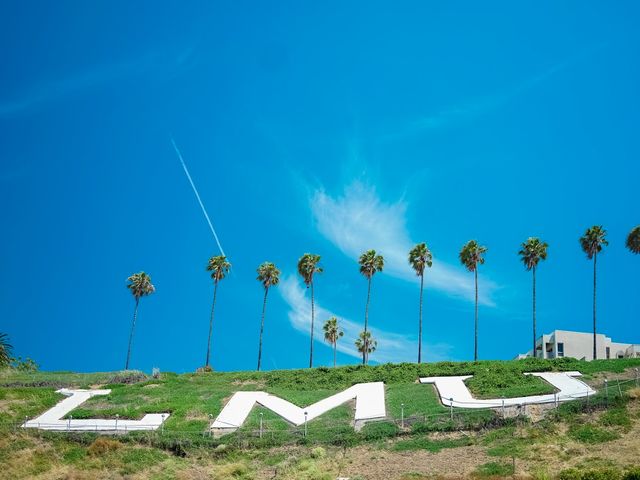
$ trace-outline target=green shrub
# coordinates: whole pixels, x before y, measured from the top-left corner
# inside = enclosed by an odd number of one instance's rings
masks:
[[[570,437],[580,442],[592,444],[608,442],[617,439],[619,436],[615,433],[589,424],[583,425],[573,426],[570,428],[568,433]]]
[[[313,448],[310,453],[310,456],[315,459],[320,459],[325,457],[326,455],[326,450],[322,447],[318,446],[318,447]]]

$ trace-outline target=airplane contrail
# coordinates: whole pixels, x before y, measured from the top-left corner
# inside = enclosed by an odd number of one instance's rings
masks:
[[[212,232],[213,236],[222,255],[226,256],[220,242],[216,232],[214,228],[207,212],[189,172],[181,154],[172,136],[171,141],[173,146],[180,161],[186,175],[190,183],[196,197],[199,203],[203,213]]]

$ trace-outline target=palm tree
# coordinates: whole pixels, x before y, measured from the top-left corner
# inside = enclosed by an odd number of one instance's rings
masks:
[[[311,368],[313,363],[313,343],[314,321],[315,312],[314,311],[314,289],[313,278],[315,273],[322,273],[323,269],[318,265],[320,261],[321,257],[315,254],[306,253],[298,260],[298,271],[307,287],[311,289],[311,323],[310,346],[310,353],[309,368]]]
[[[384,259],[382,255],[377,255],[375,250],[369,250],[360,255],[359,262],[360,267],[359,269],[360,273],[367,278],[368,282],[367,303],[366,301],[365,315],[364,332],[368,332],[368,313],[370,301],[371,284],[374,273],[383,271],[384,265]],[[363,356],[363,364],[364,362],[364,354]]]
[[[257,280],[263,284],[265,292],[264,295],[260,333],[257,369],[259,372],[261,364],[262,346],[262,341],[267,298],[269,288],[278,284],[279,280],[280,271],[272,262],[264,262],[258,267],[257,272],[258,273]]]
[[[633,228],[628,235],[626,242],[627,247],[631,252],[636,254],[640,254],[640,225]]]
[[[214,311],[216,300],[218,285],[221,280],[225,278],[231,267],[230,263],[224,255],[220,255],[218,256],[214,256],[209,259],[206,269],[206,271],[211,272],[211,277],[214,282],[214,291],[210,319],[206,356],[205,369],[210,369],[210,355],[212,331],[214,315]]]
[[[606,238],[607,231],[601,226],[592,226],[586,230],[584,234],[579,240],[582,248],[589,259],[593,259],[593,359],[597,359],[596,338],[596,280],[597,254],[602,250],[603,246],[607,246],[608,242]]]
[[[527,270],[531,270],[533,277],[533,291],[532,295],[533,301],[533,345],[532,356],[536,358],[536,274],[536,267],[541,260],[544,261],[547,257],[547,252],[548,244],[535,237],[530,237],[527,241],[522,243],[521,249],[518,253]]]
[[[13,348],[9,341],[8,335],[5,333],[0,333],[0,368],[8,367],[12,360],[11,351],[12,353]]]
[[[140,272],[130,276],[127,280],[129,283],[127,286],[134,297],[135,301],[135,305],[133,319],[129,339],[125,370],[128,370],[130,361],[131,349],[140,298],[144,296],[147,296],[155,292],[155,288],[151,281],[151,277],[144,272]]]
[[[371,332],[367,331],[362,331],[359,335],[355,342],[355,345],[358,351],[363,354],[364,364],[368,362],[369,355],[375,351],[377,347],[377,341],[372,337]]]
[[[418,244],[409,252],[408,262],[420,278],[419,316],[418,363],[421,363],[422,343],[422,316],[424,271],[426,267],[432,267],[432,255],[425,242]]]
[[[328,342],[333,346],[333,366],[336,367],[336,360],[337,342],[344,334],[343,330],[339,327],[337,317],[332,317],[326,321],[323,326],[324,334],[324,339]]]
[[[477,361],[478,357],[478,275],[477,271],[478,265],[484,264],[484,259],[483,255],[487,252],[487,248],[484,246],[480,246],[476,240],[469,240],[462,248],[459,254],[460,262],[466,267],[468,271],[474,272],[475,286],[475,325],[474,348],[474,361]]]

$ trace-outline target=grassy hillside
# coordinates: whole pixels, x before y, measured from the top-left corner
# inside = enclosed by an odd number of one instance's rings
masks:
[[[239,372],[180,374],[164,373],[156,380],[138,372],[81,374],[58,372],[19,373],[7,371],[0,373],[0,435],[13,440],[0,442],[0,462],[13,462],[29,451],[29,460],[15,465],[11,478],[28,478],[49,473],[62,465],[64,470],[86,467],[90,471],[103,471],[113,464],[118,476],[136,475],[177,478],[166,473],[149,473],[158,465],[174,465],[177,472],[191,464],[194,456],[227,465],[240,458],[239,470],[218,478],[257,478],[257,471],[271,468],[287,459],[281,448],[301,449],[310,465],[324,465],[326,449],[356,447],[349,450],[382,448],[391,455],[422,454],[444,455],[444,450],[478,448],[490,457],[484,473],[478,470],[477,475],[490,475],[509,467],[502,459],[526,458],[531,443],[548,443],[560,436],[570,442],[588,445],[617,441],[634,427],[636,418],[628,413],[625,395],[614,401],[615,387],[611,388],[611,400],[606,406],[602,394],[591,400],[590,407],[612,407],[594,421],[577,421],[584,413],[585,404],[565,405],[555,415],[553,422],[545,420],[547,427],[532,426],[527,419],[504,420],[494,411],[469,412],[456,409],[454,421],[449,419],[449,410],[440,405],[433,387],[416,383],[417,377],[443,375],[475,375],[468,383],[475,395],[482,397],[507,397],[551,392],[550,386],[537,377],[523,376],[522,372],[579,370],[588,381],[600,382],[599,376],[629,375],[629,369],[640,367],[640,360],[633,359],[586,362],[568,359],[550,361],[529,359],[519,361],[466,363],[402,364],[262,372]],[[357,382],[385,381],[388,419],[367,425],[360,434],[353,431],[353,405],[344,405],[308,423],[308,437],[268,410],[255,408],[244,427],[236,433],[219,439],[210,438],[206,432],[211,416],[215,417],[233,392],[241,390],[268,391],[301,406],[316,402]],[[71,413],[76,418],[119,417],[137,419],[146,413],[171,412],[163,432],[133,434],[103,441],[94,434],[41,433],[15,431],[15,423],[39,414],[60,400],[55,390],[62,387],[91,388],[97,386],[113,389],[107,397],[95,397]],[[265,422],[265,434],[263,440],[256,437],[261,412]],[[322,471],[292,478],[325,478]],[[556,431],[557,422],[564,424],[565,431]],[[400,423],[402,403],[406,422]],[[624,389],[635,386],[635,382],[627,382]],[[48,452],[42,457],[37,446]],[[311,454],[314,448],[318,450],[314,459]]]

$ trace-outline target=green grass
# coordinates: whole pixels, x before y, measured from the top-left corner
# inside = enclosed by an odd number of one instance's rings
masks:
[[[81,374],[66,372],[0,372],[0,423],[4,425],[38,415],[55,404],[61,397],[54,390],[61,387],[87,387],[98,384],[111,389],[110,395],[94,397],[70,414],[75,418],[113,418],[116,414],[123,418],[138,419],[148,413],[168,412],[172,414],[164,426],[167,434],[193,435],[194,441],[206,430],[210,418],[218,415],[227,399],[237,390],[258,390],[270,392],[303,407],[360,382],[384,381],[386,386],[386,399],[389,418],[399,422],[403,405],[407,428],[415,433],[462,428],[478,428],[492,424],[496,415],[489,411],[467,411],[456,409],[453,423],[447,418],[449,410],[441,405],[433,387],[416,383],[419,377],[449,375],[475,375],[468,382],[470,388],[480,397],[495,397],[544,393],[550,391],[550,386],[537,377],[523,376],[523,372],[577,370],[588,376],[603,371],[620,372],[629,367],[640,366],[640,359],[603,360],[586,362],[566,358],[554,360],[529,359],[517,361],[445,362],[425,364],[388,364],[376,366],[355,366],[262,372],[225,372],[177,374],[163,373],[160,379],[151,379],[138,372],[116,372]],[[269,410],[256,408],[234,438],[245,437],[258,430],[261,412],[269,437],[263,441],[288,441],[299,439],[304,442],[335,443],[352,442],[383,435],[375,429],[387,428],[387,433],[391,433],[391,427],[368,427],[359,435],[355,435],[351,426],[353,420],[352,405],[343,405],[309,422],[307,439],[301,439],[301,429],[293,427]],[[611,413],[605,420],[619,424],[624,421],[621,413]]]
[[[578,425],[572,426],[569,430],[568,435],[575,440],[583,443],[592,444],[608,442],[619,438],[618,433],[589,424],[584,425]]]
[[[479,466],[476,470],[474,474],[475,477],[483,478],[492,477],[501,477],[511,475],[513,475],[514,471],[513,465],[510,463],[490,462]]]

